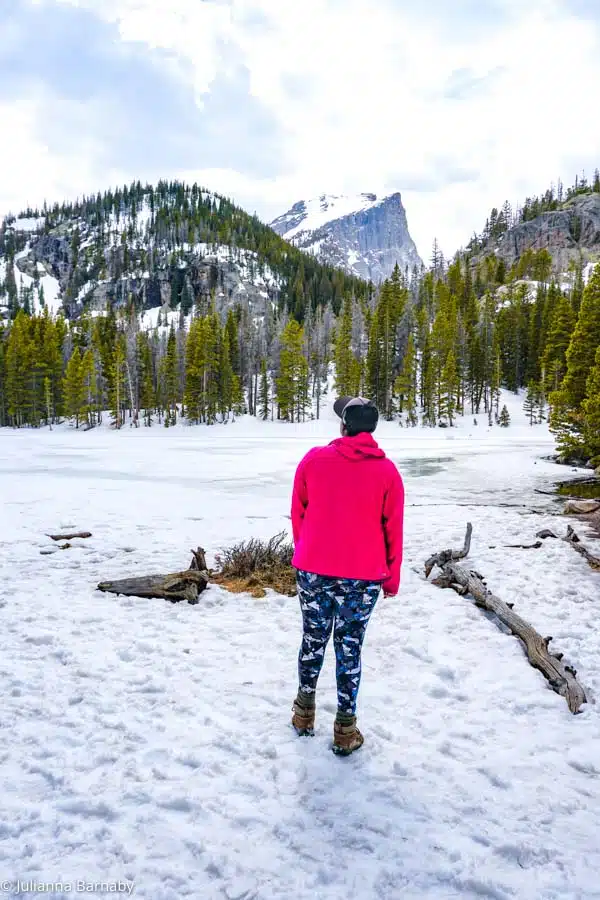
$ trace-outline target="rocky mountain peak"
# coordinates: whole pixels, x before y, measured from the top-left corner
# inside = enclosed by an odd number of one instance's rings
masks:
[[[343,268],[350,273],[377,283],[390,276],[397,263],[403,269],[421,268],[422,263],[408,229],[406,214],[399,191],[379,199],[375,193],[366,192],[354,195],[322,195],[309,201],[299,200],[289,210],[271,223],[271,227],[279,234],[300,248],[317,256],[322,262]]]

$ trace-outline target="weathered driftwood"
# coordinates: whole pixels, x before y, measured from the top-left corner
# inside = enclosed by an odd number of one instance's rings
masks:
[[[425,566],[426,578],[428,578],[435,566],[442,568],[449,562],[459,560],[464,558],[469,554],[472,534],[472,524],[468,522],[466,531],[465,542],[462,550],[456,550],[448,549],[433,555],[426,561]]]
[[[488,590],[481,575],[459,565],[456,561],[465,558],[469,552],[472,532],[472,524],[468,523],[464,549],[459,551],[445,550],[429,558],[424,566],[428,578],[435,564],[441,568],[441,574],[432,582],[443,588],[453,588],[461,594],[471,594],[477,606],[495,614],[498,618],[523,643],[529,662],[545,676],[553,690],[565,698],[571,712],[577,713],[586,701],[585,691],[576,678],[576,670],[562,662],[562,653],[549,653],[549,647],[552,637],[543,637],[528,623],[513,611],[513,604],[507,604]]]
[[[48,535],[49,538],[54,541],[59,541],[64,540],[68,541],[76,538],[85,539],[92,537],[92,534],[89,532],[79,532],[75,533],[69,533],[52,535]]]
[[[541,539],[532,544],[524,544],[504,545],[506,549],[540,549],[543,545]]]
[[[205,551],[199,547],[196,551],[192,550],[193,557],[189,569],[181,572],[166,574],[160,574],[100,583],[97,590],[120,595],[163,599],[174,603],[185,600],[192,605],[198,603],[199,594],[205,590],[209,581],[209,575],[206,564]]]
[[[579,537],[572,527],[568,526],[566,535],[562,540],[572,546],[574,550],[584,557],[592,568],[600,570],[600,558],[592,554],[581,541]],[[542,530],[535,536],[543,539],[550,538],[557,538],[557,535],[547,529]]]
[[[578,536],[572,527],[570,525],[567,530],[567,534],[563,540],[572,546],[578,553],[584,557],[592,568],[596,569],[600,569],[600,558],[590,553],[590,552],[581,542]]]

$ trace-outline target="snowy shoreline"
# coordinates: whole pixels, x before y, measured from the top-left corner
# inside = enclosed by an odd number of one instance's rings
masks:
[[[559,900],[600,897],[600,717],[593,702],[577,717],[528,664],[519,644],[466,599],[425,583],[422,564],[432,551],[461,544],[467,519],[475,525],[470,564],[486,575],[488,585],[567,655],[592,698],[599,693],[598,574],[560,540],[533,551],[505,550],[505,544],[529,541],[539,528],[557,528],[557,503],[533,490],[565,477],[565,468],[543,459],[554,447],[545,426],[528,427],[515,408],[511,428],[406,429],[383,422],[379,442],[403,472],[407,494],[405,559],[399,596],[378,604],[366,639],[359,717],[367,742],[358,755],[342,763],[328,751],[336,697],[330,651],[318,692],[317,736],[298,741],[289,725],[300,621],[296,600],[270,594],[263,600],[231,595],[212,585],[196,607],[101,595],[94,589],[99,580],[186,566],[190,547],[205,546],[210,564],[221,546],[249,537],[267,537],[289,526],[289,496],[294,467],[307,448],[335,437],[334,416],[297,426],[241,420],[231,427],[207,428],[3,431],[0,435],[0,618],[0,654],[4,700],[0,780],[0,852],[3,872],[11,882],[135,882],[135,896],[144,900],[313,898],[336,900],[347,894],[384,900],[476,897]],[[88,528],[94,536],[45,557],[52,531]]]

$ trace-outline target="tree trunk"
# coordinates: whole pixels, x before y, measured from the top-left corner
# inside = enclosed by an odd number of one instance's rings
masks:
[[[190,604],[197,604],[199,595],[207,588],[209,580],[204,551],[199,547],[193,554],[192,562],[188,570],[169,574],[161,574],[131,578],[110,582],[103,582],[98,585],[98,590],[119,595],[164,599],[173,602],[179,602],[186,599]]]

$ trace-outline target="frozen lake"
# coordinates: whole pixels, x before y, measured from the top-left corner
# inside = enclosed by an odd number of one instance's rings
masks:
[[[287,527],[292,474],[303,452],[336,436],[333,419],[301,426],[245,421],[222,427],[79,432],[0,432],[0,669],[3,697],[0,762],[0,867],[7,878],[135,880],[135,896],[144,900],[318,898],[517,898],[521,900],[600,898],[600,721],[595,704],[576,717],[528,664],[519,645],[465,599],[423,582],[423,561],[434,550],[461,545],[467,520],[474,522],[472,565],[486,576],[489,586],[563,650],[592,695],[600,689],[598,610],[600,580],[566,544],[549,541],[538,551],[507,550],[505,544],[530,543],[540,528],[565,529],[553,500],[533,491],[570,473],[542,459],[553,447],[547,431],[518,424],[507,430],[462,424],[456,431],[408,430],[383,423],[377,438],[404,475],[407,496],[405,554],[400,595],[378,604],[366,640],[358,717],[367,742],[357,756],[341,762],[328,751],[335,705],[332,653],[325,666],[318,696],[317,736],[298,741],[289,725],[301,621],[296,600],[272,595],[261,601],[211,588],[196,607],[101,595],[94,588],[100,580],[186,567],[192,547],[205,546],[210,563],[221,546],[252,536],[266,538]],[[93,538],[49,555],[48,533],[70,528],[92,531]]]

